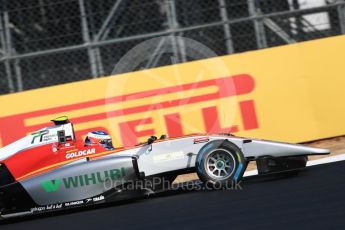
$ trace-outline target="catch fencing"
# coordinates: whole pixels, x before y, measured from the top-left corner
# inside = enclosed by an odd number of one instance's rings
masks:
[[[0,9],[0,95],[48,86],[111,75],[115,64],[133,47],[143,41],[151,38],[170,35],[190,38],[200,42],[210,48],[218,55],[224,55],[260,49],[345,34],[345,1],[328,0],[167,0],[24,0],[1,0]],[[172,64],[172,59],[159,53],[159,44],[157,44],[157,53],[152,54],[153,59],[141,64],[140,68],[150,68]],[[177,42],[174,63],[180,63],[193,60],[184,49],[183,44]]]

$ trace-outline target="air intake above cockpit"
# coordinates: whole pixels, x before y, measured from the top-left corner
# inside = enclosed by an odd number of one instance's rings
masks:
[[[70,122],[67,116],[62,116],[57,118],[56,118],[52,120],[51,121],[56,125],[62,125],[70,123]]]

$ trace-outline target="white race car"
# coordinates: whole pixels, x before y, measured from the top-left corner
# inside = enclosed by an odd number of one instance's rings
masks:
[[[171,182],[180,174],[196,172],[202,182],[211,187],[225,187],[229,184],[240,182],[249,161],[256,161],[259,175],[281,173],[305,169],[308,155],[318,155],[329,154],[330,150],[307,147],[300,145],[238,137],[227,134],[198,134],[174,138],[166,138],[165,134],[158,138],[152,136],[144,143],[132,147],[112,148],[111,139],[106,133],[99,131],[92,132],[85,141],[76,139],[72,125],[66,117],[61,117],[53,120],[54,125],[40,130],[0,149],[0,210],[2,218],[90,205],[108,202],[120,199],[125,193],[130,197],[135,195],[151,193],[164,189],[163,181]],[[138,182],[156,181],[149,186],[145,183]],[[128,187],[133,184],[137,186]]]

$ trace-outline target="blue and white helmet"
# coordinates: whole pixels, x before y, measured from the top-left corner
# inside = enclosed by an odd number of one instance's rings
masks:
[[[103,131],[93,131],[88,133],[86,138],[85,141],[85,145],[91,146],[94,145],[100,145],[109,150],[115,149],[114,148],[112,144],[112,140],[111,136],[107,133]]]

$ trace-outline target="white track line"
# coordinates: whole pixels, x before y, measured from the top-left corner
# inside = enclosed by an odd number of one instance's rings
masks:
[[[344,161],[345,159],[345,154],[340,154],[342,155],[330,156],[332,157],[323,158],[315,160],[309,161],[307,162],[307,166],[311,166],[330,163],[341,161]]]
[[[340,161],[344,161],[345,159],[345,154],[340,154],[342,155],[339,155],[323,158],[315,160],[308,161],[307,163],[307,167],[317,165],[331,163]],[[258,175],[258,171],[256,170],[252,170],[244,173],[244,177],[252,176],[257,175]]]

